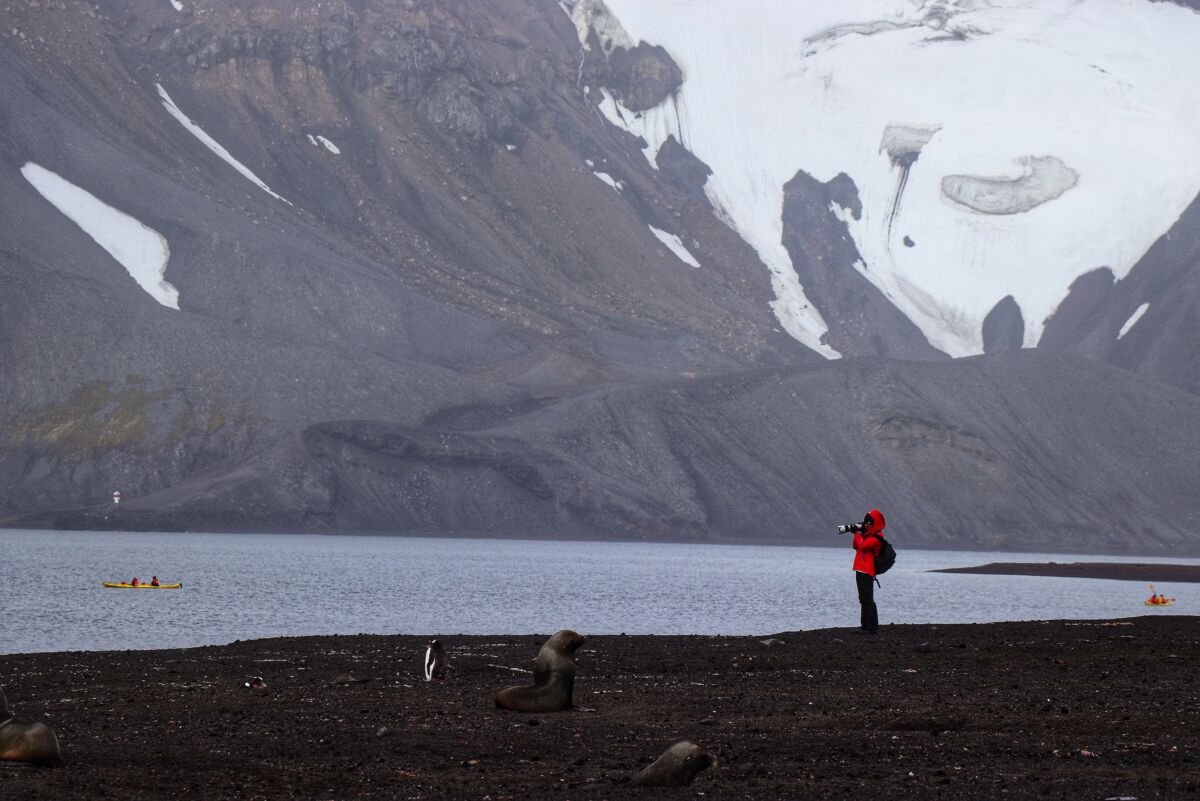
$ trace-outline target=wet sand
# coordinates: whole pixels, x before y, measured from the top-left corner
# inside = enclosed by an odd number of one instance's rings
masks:
[[[1200,565],[1083,562],[1069,563],[991,563],[978,566],[932,570],[928,572],[1041,576],[1104,579],[1147,582],[1200,583]]]
[[[269,639],[184,650],[0,655],[0,677],[19,720],[45,720],[57,730],[68,765],[57,770],[0,765],[0,799],[22,799],[642,799],[675,798],[790,799],[842,797],[983,799],[1044,797],[1057,799],[1182,798],[1200,791],[1200,618],[1150,615],[1129,620],[885,626],[877,639],[840,629],[774,635],[785,644],[766,645],[753,637],[593,636],[578,652],[575,703],[596,710],[530,715],[502,712],[492,705],[497,689],[530,680],[526,670],[546,635],[442,636],[450,655],[451,677],[439,686],[420,681],[424,639],[411,636],[349,636]],[[681,791],[641,790],[628,784],[631,776],[683,737],[700,743],[721,763]],[[365,684],[335,684],[346,673],[375,679]],[[251,674],[266,678],[264,691],[241,686]]]

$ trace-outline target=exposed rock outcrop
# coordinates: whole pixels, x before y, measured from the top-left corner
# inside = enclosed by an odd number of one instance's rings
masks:
[[[674,94],[683,82],[682,71],[662,46],[641,42],[631,50],[616,47],[609,56],[610,69],[606,85],[612,88],[625,107],[636,112],[650,109],[665,101]]]
[[[982,326],[982,337],[984,352],[991,353],[1018,350],[1023,346],[1025,324],[1020,307],[1012,296],[1008,295],[997,303],[984,319]]]
[[[783,241],[806,294],[821,312],[829,328],[826,342],[846,356],[879,355],[907,358],[941,358],[945,356],[930,346],[922,333],[871,283],[854,266],[862,261],[841,214],[857,218],[861,213],[861,205],[854,182],[844,173],[823,184],[802,171],[784,186]]]

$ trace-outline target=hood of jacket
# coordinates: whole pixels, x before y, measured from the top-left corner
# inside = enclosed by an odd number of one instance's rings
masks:
[[[872,524],[864,529],[864,534],[877,534],[881,535],[886,525],[885,519],[881,512],[877,509],[872,509],[869,513],[872,520]]]

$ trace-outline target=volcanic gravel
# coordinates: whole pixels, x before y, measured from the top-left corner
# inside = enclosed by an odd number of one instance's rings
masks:
[[[1199,618],[1154,615],[1127,620],[885,626],[877,638],[837,629],[753,637],[596,636],[576,653],[575,711],[530,715],[499,711],[492,700],[499,688],[531,681],[532,659],[548,635],[441,636],[450,657],[450,677],[439,685],[421,681],[425,637],[371,635],[269,639],[182,650],[52,653],[0,656],[0,678],[19,721],[44,720],[56,729],[68,765],[53,770],[0,763],[0,799],[21,799],[516,799],[734,798],[779,799],[850,797],[986,799],[1034,797],[1084,799],[1195,797],[1200,788]],[[637,772],[679,739],[692,739],[720,762],[681,790],[638,789],[629,782]],[[265,679],[265,690],[242,686],[255,674]],[[372,681],[344,684],[347,675]]]
[[[1200,565],[1084,562],[1066,563],[1049,562],[1045,563],[990,563],[978,566],[939,569],[928,572],[980,574],[1019,575],[1089,578],[1132,581],[1186,583],[1200,583]]]

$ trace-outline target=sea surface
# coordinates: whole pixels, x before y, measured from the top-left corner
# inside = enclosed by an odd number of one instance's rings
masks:
[[[586,634],[705,634],[760,635],[801,629],[858,626],[858,610],[849,547],[835,548],[427,538],[337,535],[63,532],[0,530],[0,653],[82,650],[154,649],[228,643],[240,639],[298,635],[371,633],[450,634],[548,633],[568,627]],[[1200,584],[1160,584],[1155,589],[1180,600],[1167,610],[1142,605],[1150,590],[1145,583],[1088,579],[929,573],[930,569],[1009,561],[1096,561],[1197,563],[1196,559],[915,550],[900,547],[897,564],[875,589],[882,623],[977,623],[1010,620],[1107,618],[1151,614],[1196,614],[1200,606]],[[101,581],[127,581],[134,576],[184,583],[181,590],[102,589]]]

